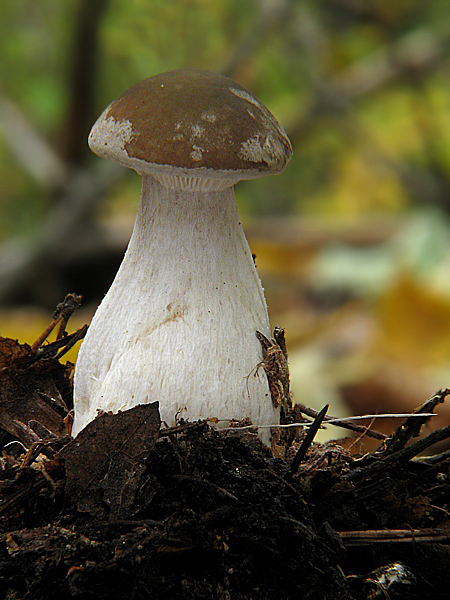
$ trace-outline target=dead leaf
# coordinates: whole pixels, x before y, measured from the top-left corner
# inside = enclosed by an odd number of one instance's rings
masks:
[[[379,322],[379,332],[374,344],[373,353],[386,360],[399,360],[409,363],[412,368],[421,368],[425,365],[432,364],[447,365],[450,348],[450,330],[448,326],[450,319],[450,304],[447,298],[413,280],[409,275],[403,274],[397,280],[394,286],[388,290],[378,303],[375,314]]]
[[[80,432],[77,437],[59,452],[58,457],[65,461],[67,478],[66,483],[66,491],[81,512],[87,512],[101,519],[109,513],[111,518],[125,518],[132,507],[145,466],[145,461],[157,440],[160,428],[159,403],[155,402],[151,404],[139,405],[127,411],[116,414],[103,413]]]
[[[17,437],[17,429],[14,424],[18,421],[28,425],[30,421],[37,422],[46,430],[61,438],[68,434],[63,420],[71,406],[72,399],[71,376],[73,365],[69,364],[63,365],[57,360],[52,358],[40,360],[32,363],[34,355],[29,344],[21,344],[16,340],[0,337],[0,428]],[[21,440],[26,446],[27,440]]]

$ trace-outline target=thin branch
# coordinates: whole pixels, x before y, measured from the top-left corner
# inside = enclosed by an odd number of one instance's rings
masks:
[[[86,142],[90,127],[95,119],[95,97],[99,75],[100,49],[100,30],[103,18],[108,8],[109,0],[78,0],[75,17],[73,47],[70,55],[69,78],[67,94],[69,102],[65,135],[65,147],[63,151],[67,161],[71,164],[82,164],[88,153]]]
[[[450,389],[445,388],[439,391],[428,399],[419,407],[414,411],[414,415],[419,419],[410,417],[398,428],[394,432],[385,442],[381,451],[377,453],[378,457],[386,456],[395,452],[405,447],[409,440],[413,437],[418,437],[422,427],[430,418],[430,414],[434,415],[433,411],[439,403],[441,405],[450,394]]]
[[[317,82],[316,88],[307,111],[287,130],[291,139],[302,139],[317,122],[318,117],[328,115],[345,112],[354,101],[380,90],[384,87],[408,72],[414,71],[416,76],[423,76],[435,70],[443,63],[448,61],[448,48],[450,44],[450,37],[448,33],[441,34],[427,27],[408,34],[390,44],[378,49],[368,56],[358,61],[334,76]]]
[[[75,243],[75,232],[85,223],[111,187],[116,182],[126,174],[125,170],[115,165],[105,162],[97,172],[90,172],[86,170],[77,170],[68,180],[59,202],[32,234],[27,239],[15,238],[7,241],[0,246],[0,303],[6,303],[14,298],[15,294],[22,288],[25,282],[29,282],[34,276],[40,265],[51,259],[53,254]]]
[[[354,481],[363,478],[367,482],[371,478],[379,477],[398,464],[404,464],[406,463],[433,445],[443,440],[450,438],[450,425],[441,429],[433,432],[426,437],[396,452],[378,460],[372,455],[364,456],[360,459],[355,460],[352,464],[352,471],[344,476],[347,481]]]
[[[349,421],[349,419],[337,419],[334,417],[326,415],[323,422],[327,423],[329,421],[334,421],[333,425],[334,424],[341,427],[357,433],[362,434],[380,440],[384,440],[387,436],[384,434],[355,424]],[[316,418],[318,414],[316,410],[297,403],[296,406],[301,413],[306,415],[312,418]]]
[[[221,73],[228,76],[232,76],[238,68],[254,54],[270,33],[280,28],[289,18],[296,3],[296,0],[277,0],[271,3],[261,2],[259,7],[260,11],[259,16],[255,21],[252,28],[248,30],[224,65],[219,69]]]
[[[0,98],[0,132],[5,142],[22,166],[25,172],[32,176],[43,188],[53,190],[61,187],[66,179],[67,173],[66,165],[55,153],[14,102],[3,95]]]
[[[301,461],[302,461],[310,447],[318,431],[319,430],[328,410],[329,405],[325,405],[322,409],[318,414],[314,421],[308,429],[307,433],[295,455],[292,461],[290,469],[290,477],[294,476],[297,472]]]
[[[450,531],[440,528],[435,529],[427,528],[426,529],[382,530],[346,531],[337,532],[346,547],[372,544],[389,543],[406,543],[433,542],[446,541],[450,539]]]

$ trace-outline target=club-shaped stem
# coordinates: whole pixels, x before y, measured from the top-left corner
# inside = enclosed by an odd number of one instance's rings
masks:
[[[176,177],[163,180],[163,185],[150,175],[144,175],[140,202],[132,236],[122,264],[110,289],[96,313],[79,353],[75,375],[75,418],[73,432],[74,436],[95,417],[98,410],[118,412],[142,403],[159,401],[162,420],[173,426],[177,416],[191,420],[213,418],[222,420],[250,418],[254,425],[268,425],[279,422],[278,410],[273,407],[264,370],[258,367],[262,359],[261,346],[255,334],[257,330],[270,338],[270,327],[264,295],[248,244],[240,224],[232,185],[221,189],[225,182],[218,180],[181,180]],[[267,442],[270,436],[269,430],[263,428],[260,435]]]

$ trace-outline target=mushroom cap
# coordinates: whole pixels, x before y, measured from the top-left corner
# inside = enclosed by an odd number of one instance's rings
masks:
[[[228,186],[241,179],[250,179],[281,172],[291,159],[292,148],[286,133],[266,107],[251,93],[229,78],[209,71],[193,69],[179,69],[154,76],[131,87],[109,105],[93,126],[89,138],[89,145],[92,151],[102,157],[132,168],[142,174],[146,173],[173,176],[228,180]]]

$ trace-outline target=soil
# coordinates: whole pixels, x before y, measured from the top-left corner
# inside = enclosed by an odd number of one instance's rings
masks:
[[[0,469],[0,598],[12,600],[44,600],[78,598],[276,600],[447,599],[450,586],[450,515],[449,456],[445,454],[417,460],[417,454],[430,444],[450,436],[448,428],[418,441],[409,439],[418,433],[417,421],[409,420],[373,454],[361,454],[344,442],[302,446],[303,431],[286,446],[269,449],[262,444],[252,430],[231,429],[220,432],[206,423],[183,423],[170,430],[160,429],[157,402],[116,415],[101,415],[73,441],[64,429],[71,406],[71,365],[62,365],[48,348],[38,361],[30,348],[8,339],[0,344],[0,440],[3,450]],[[442,390],[424,405],[423,413],[445,398],[449,390]]]

